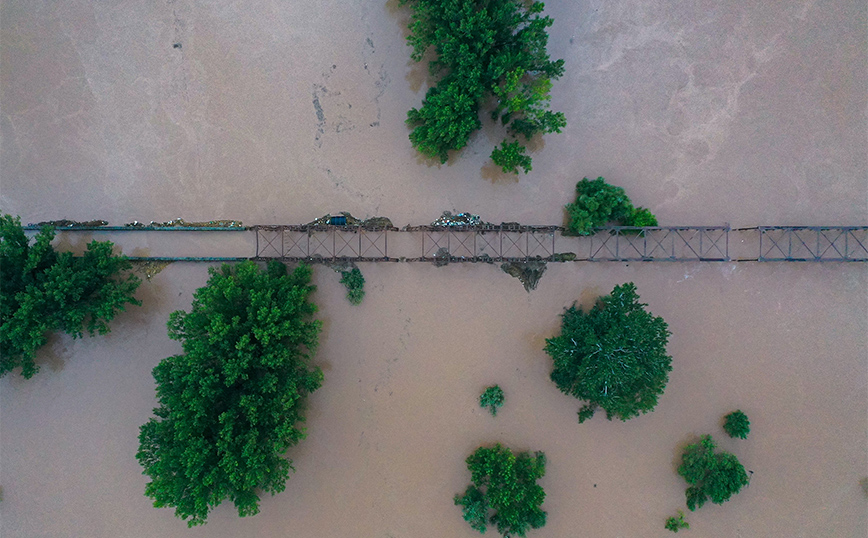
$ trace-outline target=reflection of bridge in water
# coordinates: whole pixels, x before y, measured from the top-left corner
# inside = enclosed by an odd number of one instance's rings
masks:
[[[402,229],[390,226],[336,225],[311,224],[299,225],[261,225],[246,227],[131,227],[113,226],[61,228],[57,231],[97,232],[101,239],[110,239],[130,254],[130,244],[121,237],[148,235],[147,248],[132,250],[131,259],[146,261],[238,261],[246,259],[321,262],[353,261],[358,262],[512,262],[535,261],[561,262],[572,261],[603,262],[727,262],[731,261],[782,262],[868,262],[868,226],[763,226],[733,229],[728,226],[604,227],[587,236],[564,236],[561,226],[538,226],[504,223],[500,225],[408,226]],[[217,233],[231,234],[233,256],[206,256],[225,242],[210,240]],[[153,255],[152,248],[171,250],[165,255]],[[204,233],[211,234],[208,241],[201,241]]]

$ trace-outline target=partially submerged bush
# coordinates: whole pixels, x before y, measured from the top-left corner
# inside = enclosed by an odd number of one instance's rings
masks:
[[[489,387],[480,395],[480,406],[488,409],[492,416],[496,416],[498,409],[504,404],[504,394],[502,389],[497,385]]]
[[[648,227],[654,227],[658,225],[658,222],[655,215],[654,215],[646,208],[639,207],[634,210],[633,213],[623,220],[623,226]]]
[[[669,530],[675,533],[682,529],[689,529],[689,524],[685,520],[683,511],[678,510],[678,517],[673,516],[668,518],[665,524],[665,529]]]
[[[528,529],[545,526],[547,513],[540,508],[545,498],[545,491],[536,483],[545,473],[546,460],[543,452],[536,452],[533,456],[526,452],[515,454],[509,449],[498,444],[491,448],[479,447],[466,461],[472,477],[472,484],[467,487],[464,495],[454,497],[454,503],[462,507],[464,519],[476,530],[484,534],[489,524],[494,524],[504,537],[515,536],[525,537]]]
[[[356,305],[361,303],[365,295],[364,287],[365,279],[360,271],[357,267],[353,267],[349,270],[341,271],[341,276],[340,283],[346,287],[347,291],[347,298],[351,304]]]
[[[746,439],[750,431],[750,423],[746,414],[745,414],[740,410],[738,410],[726,415],[723,428],[731,438],[735,438]]]
[[[33,360],[35,352],[46,343],[50,332],[61,331],[80,339],[85,331],[90,335],[109,333],[109,322],[128,304],[141,305],[133,296],[141,281],[132,274],[120,275],[133,266],[124,256],[114,256],[112,242],[91,242],[83,256],[75,257],[71,252],[56,252],[51,245],[55,232],[51,226],[44,226],[31,245],[24,232],[19,218],[3,214],[0,218],[0,349],[0,377],[18,367],[25,378],[31,378],[39,369]]]
[[[567,216],[567,222],[564,235],[589,235],[594,233],[595,229],[613,222],[623,226],[657,226],[656,217],[648,210],[644,208],[635,208],[625,192],[623,188],[607,184],[604,178],[600,177],[592,181],[587,178],[582,179],[576,186],[576,200],[566,206]]]
[[[522,168],[526,174],[532,169],[532,158],[524,154],[527,149],[516,141],[509,143],[503,141],[500,147],[494,149],[491,155],[492,161],[501,168],[504,173],[513,173],[518,174],[518,169]]]
[[[561,391],[587,402],[578,413],[580,423],[592,417],[598,407],[604,409],[609,420],[616,416],[623,421],[653,410],[668,381],[668,374],[671,370],[671,357],[665,352],[670,333],[665,321],[644,309],[648,305],[640,302],[633,282],[614,287],[611,294],[600,298],[590,311],[586,312],[574,305],[567,309],[562,318],[561,334],[546,341],[545,352],[553,358],[554,366],[551,377]]]
[[[176,516],[186,520],[192,526],[205,523],[209,511],[227,499],[234,503],[240,516],[255,515],[259,510],[259,496],[263,491],[273,494],[283,491],[292,465],[284,452],[305,438],[303,407],[306,396],[319,388],[324,378],[319,368],[309,368],[309,361],[316,350],[321,323],[312,319],[317,307],[307,299],[316,288],[310,284],[311,268],[301,264],[289,275],[284,264],[272,260],[263,271],[252,261],[210,270],[208,284],[195,292],[191,312],[175,311],[168,321],[169,337],[182,342],[183,354],[163,359],[153,372],[157,387],[158,408],[154,409],[155,416],[140,428],[138,459],[150,479],[144,493],[154,499],[154,507],[174,507]]]
[[[682,463],[678,469],[678,474],[684,478],[690,485],[686,491],[687,506],[692,511],[702,507],[709,498],[713,504],[722,504],[748,484],[748,475],[741,463],[733,454],[725,452],[714,453],[716,445],[710,435],[704,435],[699,443],[686,446],[682,458]]]

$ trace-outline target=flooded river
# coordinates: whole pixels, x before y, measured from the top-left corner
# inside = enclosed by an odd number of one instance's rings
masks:
[[[308,438],[288,453],[297,468],[282,494],[264,498],[259,516],[240,519],[229,502],[213,511],[206,526],[191,530],[168,509],[152,509],[135,455],[138,431],[155,404],[152,368],[181,348],[165,334],[169,312],[189,308],[193,291],[207,281],[206,264],[173,264],[142,285],[137,295],[145,304],[116,318],[109,336],[76,341],[57,335],[39,354],[42,371],[30,380],[9,376],[0,380],[0,534],[5,537],[214,537],[265,536],[413,538],[476,536],[451,501],[470,481],[463,460],[478,446],[497,442],[547,453],[547,525],[529,537],[665,537],[664,520],[684,506],[685,483],[675,472],[681,447],[708,432],[753,471],[751,485],[728,502],[687,514],[692,537],[864,537],[868,522],[868,269],[864,263],[714,263],[553,263],[531,294],[495,265],[361,264],[368,294],[358,308],[347,303],[337,272],[315,268],[316,300],[324,326],[317,358],[326,382],[308,401]],[[649,207],[664,225],[868,225],[868,57],[866,5],[854,0],[755,3],[599,1],[549,2],[551,56],[566,59],[566,75],[554,84],[552,106],[567,113],[568,128],[535,144],[533,172],[516,178],[498,173],[486,161],[500,133],[486,126],[448,166],[421,161],[407,140],[406,111],[420,103],[428,82],[424,66],[412,64],[404,40],[409,11],[390,2],[81,2],[2,2],[0,12],[0,206],[26,222],[63,218],[109,222],[236,219],[248,224],[293,224],[345,210],[358,217],[387,216],[397,225],[430,223],[444,210],[474,212],[486,220],[558,225],[578,179],[601,176],[625,188],[636,204]],[[595,419],[577,425],[578,402],[560,393],[548,377],[552,364],[541,348],[559,329],[559,314],[576,300],[582,305],[631,280],[645,303],[670,324],[673,371],[656,411],[625,423]],[[729,440],[721,429],[722,416],[739,407],[751,418],[748,440]],[[496,419],[477,406],[479,392],[497,382],[507,397]],[[125,253],[145,256],[158,247],[130,240]],[[204,234],[202,253],[221,249],[219,236]]]

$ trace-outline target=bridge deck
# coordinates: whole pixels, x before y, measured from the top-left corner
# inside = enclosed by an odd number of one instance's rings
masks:
[[[733,229],[728,226],[604,227],[587,236],[572,237],[563,235],[563,227],[547,225],[536,226],[506,223],[499,225],[461,226],[409,226],[404,228],[318,225],[260,225],[243,228],[138,227],[98,227],[58,228],[63,232],[87,232],[109,238],[125,248],[132,231],[152,237],[142,255],[135,248],[130,259],[161,261],[235,261],[244,259],[322,262],[343,260],[363,262],[459,262],[544,260],[553,262],[574,261],[605,262],[718,262],[741,261],[772,262],[868,262],[868,226],[762,226]],[[218,232],[233,232],[231,255],[225,250],[215,253],[221,242],[213,239]],[[171,242],[174,246],[164,255],[153,255],[153,250]],[[208,241],[200,241],[204,236],[195,232],[209,232]],[[123,231],[116,241],[111,235]],[[163,238],[157,242],[155,234]]]

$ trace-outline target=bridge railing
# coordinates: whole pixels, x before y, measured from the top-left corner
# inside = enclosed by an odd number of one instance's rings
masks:
[[[419,257],[391,257],[387,246],[389,234],[397,229],[368,229],[358,226],[254,226],[250,228],[256,233],[256,259],[277,258],[287,260],[333,260],[344,259],[358,261],[446,261],[450,262],[556,260],[572,259],[586,261],[729,261],[729,226],[679,227],[603,227],[591,236],[564,237],[560,226],[536,226],[505,223],[501,225],[452,226],[417,226],[404,228],[401,233],[413,233],[419,237]],[[570,255],[558,252],[559,242]]]
[[[253,259],[269,259],[276,258],[288,261],[333,260],[346,259],[356,261],[399,261],[388,256],[388,233],[397,231],[397,228],[379,227],[319,225],[258,225],[248,228],[256,234],[256,253]]]
[[[625,227],[617,226],[600,228],[596,234],[590,236],[590,250],[586,261],[730,261],[729,250],[729,238],[730,226],[691,227]]]
[[[658,261],[683,262],[699,261],[710,262],[868,262],[868,226],[762,226],[732,229],[728,226],[602,227],[589,236],[564,236],[561,226],[503,223],[451,226],[408,226],[400,230],[394,226],[305,224],[301,225],[260,225],[247,227],[161,226],[122,227],[108,226],[59,227],[58,231],[88,232],[109,235],[138,231],[151,233],[217,231],[245,232],[220,241],[222,257],[214,257],[214,241],[199,241],[200,234],[170,233],[157,242],[144,235],[124,242],[124,250],[132,250],[132,259],[166,261],[233,261],[244,259],[298,261],[390,261],[466,262],[561,261],[621,262]],[[255,240],[255,254],[249,258],[243,257],[248,251]],[[33,233],[39,226],[30,225],[24,228]],[[184,257],[168,256],[176,252],[185,253]],[[731,232],[737,236],[730,245]]]
[[[556,254],[556,236],[561,229],[557,226],[542,226],[522,225],[515,223],[505,223],[500,225],[485,224],[474,226],[417,226],[404,228],[406,232],[413,232],[420,235],[421,256],[406,261],[438,261],[465,262],[488,261],[526,261],[531,259],[552,260]]]
[[[833,262],[868,261],[868,226],[759,226],[760,238],[758,262],[789,261]]]

